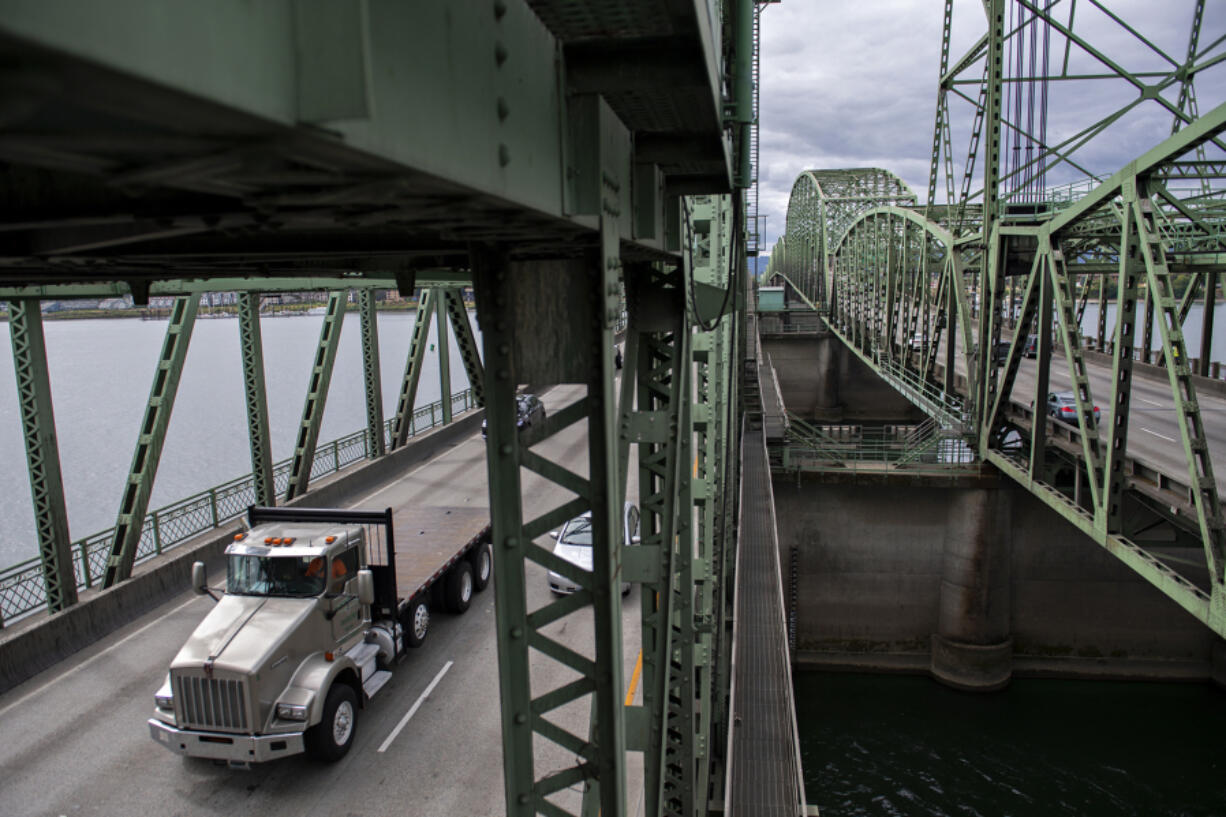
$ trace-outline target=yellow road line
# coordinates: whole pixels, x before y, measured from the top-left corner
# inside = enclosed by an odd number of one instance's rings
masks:
[[[643,659],[642,649],[640,649],[630,682],[624,705],[628,707],[632,705],[641,674]]]

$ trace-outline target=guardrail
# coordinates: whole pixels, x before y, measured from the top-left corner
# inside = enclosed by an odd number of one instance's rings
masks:
[[[244,513],[255,501],[254,478],[249,474],[149,512],[146,516],[136,557],[137,564],[158,555],[199,534],[218,527]],[[0,571],[0,622],[7,623],[46,607],[47,601],[41,559],[35,557]],[[92,588],[104,572],[114,534],[114,527],[73,542],[71,549],[78,590]],[[322,477],[368,458],[365,428],[317,447],[311,470],[312,479]],[[441,400],[415,410],[409,431],[412,436],[441,424],[443,416]],[[288,486],[291,459],[274,464],[274,486],[277,494],[282,494]],[[451,397],[452,414],[457,415],[477,406],[470,388]],[[391,440],[391,420],[383,425],[385,451]]]
[[[812,425],[791,414],[787,443],[771,450],[772,467],[777,470],[792,471],[884,472],[945,473],[951,469],[976,465],[975,453],[958,433],[942,428],[933,417],[916,426],[905,425],[865,428],[859,425]]]

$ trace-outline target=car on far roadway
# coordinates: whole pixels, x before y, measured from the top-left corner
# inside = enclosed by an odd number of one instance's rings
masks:
[[[1029,334],[1027,338],[1023,351],[1023,355],[1028,358],[1037,358],[1037,334]]]
[[[557,540],[553,554],[589,573],[593,570],[593,558],[591,512],[587,512],[570,520],[558,531],[551,532],[550,536]],[[640,543],[639,527],[640,515],[636,506],[630,502],[625,502],[623,512],[623,544],[628,546]],[[580,587],[579,582],[552,570],[548,574],[548,582],[552,592],[559,595],[566,595],[576,592]],[[623,595],[629,592],[631,586],[629,582],[622,582]]]
[[[545,419],[545,409],[540,399],[533,394],[522,394],[516,396],[517,420],[517,429],[522,432],[525,428],[541,424]],[[483,418],[482,425],[482,438],[487,437],[487,421]]]
[[[1077,413],[1075,397],[1073,391],[1062,391],[1049,394],[1047,402],[1047,415],[1073,425],[1077,425]],[[1100,423],[1100,408],[1094,404],[1093,413],[1095,425]]]

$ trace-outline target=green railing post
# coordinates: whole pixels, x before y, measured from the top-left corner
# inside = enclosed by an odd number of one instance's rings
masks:
[[[154,549],[156,554],[160,555],[162,551],[162,547],[159,522],[159,513],[155,509],[150,515],[152,522],[152,530],[154,541]],[[137,546],[139,549],[139,539]]]
[[[216,493],[216,488],[210,488],[208,493],[209,493],[212,527],[215,528],[219,526],[219,518]]]
[[[92,576],[89,564],[88,549],[86,545],[83,541],[79,547],[81,559],[82,575],[86,589],[92,588]]]

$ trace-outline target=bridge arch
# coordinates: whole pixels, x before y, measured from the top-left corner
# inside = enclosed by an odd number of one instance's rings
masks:
[[[893,172],[880,168],[849,168],[845,169],[808,169],[799,174],[793,186],[788,205],[785,234],[775,246],[768,270],[780,272],[816,303],[824,302],[829,291],[829,251],[861,213],[874,207],[891,205],[914,206],[917,197],[908,185]]]

